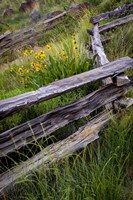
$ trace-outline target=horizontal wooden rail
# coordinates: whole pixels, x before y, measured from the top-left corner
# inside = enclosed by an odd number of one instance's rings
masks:
[[[65,126],[74,121],[87,116],[94,111],[99,108],[111,102],[116,100],[127,92],[133,85],[133,77],[131,77],[131,79],[130,83],[124,86],[120,87],[118,87],[112,84],[93,92],[85,97],[69,105],[58,108],[48,113],[38,117],[32,120],[22,124],[16,127],[6,131],[0,134],[0,157],[2,157],[16,149],[18,149],[25,145],[29,143],[31,143],[43,137],[45,137],[49,135],[60,128]]]
[[[0,35],[0,58],[4,54],[10,50],[16,49],[22,47],[23,47],[29,44],[34,44],[34,42],[38,40],[42,34],[47,31],[52,29],[56,26],[63,22],[65,16],[68,16],[74,13],[76,15],[80,12],[80,14],[85,12],[82,10],[86,9],[90,9],[89,8],[88,4],[84,3],[80,3],[79,5],[73,6],[69,8],[65,11],[54,17],[50,19],[41,19],[38,23],[32,24],[32,25],[21,30],[15,33],[12,33],[8,31],[4,34]],[[74,9],[74,12],[73,11]]]
[[[101,33],[111,30],[109,29],[114,29],[114,28],[125,24],[129,22],[133,21],[133,14],[132,14],[130,15],[129,15],[125,17],[118,19],[115,20],[111,22],[104,24],[106,25],[99,26],[99,32]]]
[[[17,184],[18,179],[24,178],[23,179],[23,180],[27,180],[26,175],[31,175],[39,170],[40,174],[41,173],[40,169],[47,168],[51,164],[59,161],[63,158],[67,156],[71,156],[75,151],[82,149],[90,143],[98,139],[99,138],[98,134],[108,123],[114,116],[114,114],[110,112],[108,113],[101,113],[96,116],[84,126],[79,128],[77,132],[63,140],[49,146],[44,149],[39,153],[34,156],[28,160],[13,168],[1,174],[0,179],[0,195],[1,197],[5,194],[9,192],[14,185]],[[126,107],[124,108],[131,106],[133,102],[129,101],[129,106],[127,101],[126,103]]]
[[[99,27],[99,33],[103,33],[108,31],[117,27],[125,24],[129,22],[133,21],[133,14],[130,15],[119,19],[113,20],[113,21],[100,26]],[[87,30],[90,35],[91,35],[95,34],[93,33],[93,29],[89,29]]]
[[[121,73],[129,69],[133,68],[133,59],[132,59],[128,57],[125,57],[120,59],[113,62],[107,64],[99,68],[86,72],[67,78],[54,82],[50,84],[35,91],[30,92],[26,93],[10,98],[3,100],[0,101],[0,119],[2,119],[10,115],[15,112],[19,111],[32,105],[58,96],[64,93],[81,87],[86,84],[111,76],[116,76]]]
[[[131,4],[129,4],[119,7],[113,11],[108,12],[100,14],[101,15],[94,16],[90,19],[91,23],[95,24],[101,21],[111,18],[119,17],[130,13],[130,14],[133,13],[133,3]]]
[[[114,115],[111,111],[107,113],[106,112],[100,113],[96,116],[84,126],[79,128],[79,130],[75,133],[65,139],[54,144],[52,144],[47,147],[37,154],[28,160],[15,167],[12,168],[0,175],[0,196],[3,196],[4,194],[9,192],[12,187],[16,184],[17,184],[18,179],[23,178],[23,180],[26,180],[27,175],[31,175],[39,170],[40,174],[41,173],[40,169],[47,168],[51,164],[59,161],[63,158],[67,156],[70,156],[75,152],[79,150],[84,148],[86,146],[99,138],[98,134],[108,123],[114,116],[118,116],[116,114]],[[133,101],[132,98],[129,102],[129,100],[124,103],[124,99],[123,101],[125,108],[133,105]]]
[[[7,37],[4,41],[0,43],[0,56],[1,56],[9,50],[10,50],[16,47],[16,46],[23,47],[29,44],[31,42],[29,41],[34,41],[39,39],[42,34],[43,33],[53,29],[53,28],[62,23],[62,21],[57,21],[56,23],[50,24],[50,25],[40,29],[41,30],[34,30],[30,32],[25,35],[26,34],[21,33],[21,37],[20,35],[18,36],[14,35],[10,37]]]
[[[94,141],[99,138],[98,134],[101,130],[108,122],[112,117],[111,114],[107,114],[103,113],[93,119],[92,121],[88,122],[86,126],[82,127],[74,134],[63,140],[51,145],[47,147],[39,153],[37,154],[33,157],[25,162],[17,166],[2,174],[1,173],[0,180],[0,194],[1,196],[5,193],[17,182],[18,178],[24,177],[28,174],[32,174],[32,173],[42,169],[43,168],[41,167],[46,168],[52,163],[60,160],[65,157],[65,156],[70,155],[74,152],[83,148],[90,143]]]
[[[63,13],[51,19],[43,21],[35,25],[36,26],[26,28],[21,31],[18,32],[13,34],[8,34],[7,37],[3,35],[2,39],[0,41],[0,56],[1,56],[8,51],[12,49],[17,48],[18,45],[19,47],[23,45],[24,46],[28,44],[30,44],[30,40],[32,42],[38,39],[42,33],[43,33],[52,29],[61,23],[62,23],[61,19],[60,21],[56,20],[59,19],[66,15],[66,12],[63,12]],[[54,23],[52,23],[46,26],[48,23],[52,22],[57,21]]]

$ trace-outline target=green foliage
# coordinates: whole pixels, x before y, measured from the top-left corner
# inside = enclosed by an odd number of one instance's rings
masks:
[[[109,37],[111,37],[110,43],[105,45],[105,50],[107,54],[110,61],[112,61],[119,58],[126,56],[129,56],[133,58],[133,40],[133,31],[132,22],[127,24],[122,27],[119,27],[115,30],[114,30],[109,33]]]
[[[132,199],[131,182],[130,177],[128,173],[128,169],[131,164],[133,144],[132,145],[131,139],[133,132],[133,119],[133,109],[130,110],[132,111],[123,113],[122,117],[116,121],[112,121],[104,132],[101,136],[101,140],[96,143],[98,144],[92,144],[88,147],[82,152],[72,157],[68,157],[61,161],[59,165],[55,164],[46,168],[44,167],[41,171],[37,171],[37,173],[31,176],[27,176],[22,179],[18,181],[18,185],[10,199],[15,199],[15,196],[19,197],[20,200],[23,199],[29,200],[33,198],[33,199],[38,200],[52,199],[56,200],[60,199],[75,200],[81,200],[85,199],[96,200],[102,199],[103,200],[110,200],[115,199],[119,200]]]
[[[83,152],[78,153],[71,157],[67,157],[58,164],[54,164],[46,169],[46,167],[31,176],[26,176],[19,180],[17,186],[13,189],[11,195],[7,198],[13,200],[17,199],[36,200],[56,200],[60,199],[73,200],[110,200],[114,199],[119,200],[131,200],[133,195],[132,190],[132,177],[129,172],[130,167],[132,171],[132,155],[133,145],[132,140],[133,128],[133,108],[127,112],[123,112],[122,116],[116,120],[111,122],[108,126],[101,134],[98,142],[89,146]],[[0,75],[0,99],[3,99],[36,89],[41,86],[46,85],[54,81],[80,73],[91,69],[95,59],[89,59],[87,53],[84,48],[85,43],[88,38],[86,29],[91,27],[88,19],[96,12],[107,11],[115,8],[123,3],[132,3],[132,0],[117,1],[99,0],[96,1],[88,0],[93,5],[98,5],[91,12],[87,12],[81,20],[80,18],[80,23],[74,23],[74,19],[68,18],[64,29],[61,25],[56,29],[46,34],[40,41],[40,45],[46,47],[42,50],[46,54],[46,58],[38,60],[41,55],[40,50],[30,55],[30,49],[25,53],[25,57],[21,56],[20,63],[11,65],[7,71]],[[97,84],[87,86],[82,89],[77,90],[34,106],[30,108],[1,121],[0,126],[0,132],[24,122],[44,113],[48,112],[56,107],[68,104],[96,89],[99,85]],[[128,56],[133,57],[133,32],[132,23],[129,24],[107,33],[111,39],[104,47],[110,61],[115,60],[124,56]],[[71,1],[58,1],[54,0],[48,1],[39,1],[46,6],[51,6],[52,4],[59,4],[50,8],[51,10],[60,7],[67,6]],[[76,125],[74,124],[59,131],[62,135],[76,129]],[[42,147],[40,143],[36,144],[41,151],[47,142],[43,140]],[[36,151],[35,147],[29,151],[33,156]],[[36,65],[32,68],[31,62],[41,64],[40,67]],[[26,155],[20,155],[19,162],[22,157],[28,158],[28,150]],[[133,89],[127,95],[133,98]],[[76,34],[70,38],[75,29]],[[34,58],[36,53],[39,58]],[[132,69],[128,74],[133,74]],[[46,44],[50,45],[47,49]],[[30,70],[27,74],[27,70]],[[22,150],[21,154],[24,154]],[[7,199],[5,195],[5,200]]]

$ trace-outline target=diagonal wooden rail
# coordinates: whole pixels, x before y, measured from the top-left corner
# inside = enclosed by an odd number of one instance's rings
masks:
[[[11,152],[22,147],[23,146],[33,142],[43,137],[45,137],[62,127],[69,124],[74,121],[87,116],[94,111],[103,106],[111,102],[116,100],[120,97],[126,93],[132,88],[133,84],[133,77],[131,77],[130,82],[130,83],[120,87],[118,87],[112,84],[95,91],[88,95],[69,105],[58,108],[48,113],[38,117],[32,120],[22,124],[16,127],[6,131],[0,134],[0,157],[2,157]]]
[[[99,138],[98,134],[99,132],[107,123],[112,117],[112,114],[102,113],[101,114],[95,117],[92,121],[88,122],[86,126],[82,127],[74,134],[70,136],[62,141],[60,141],[47,147],[39,153],[30,159],[16,167],[15,167],[8,171],[4,173],[0,176],[0,196],[9,191],[11,187],[13,187],[17,180],[22,177],[26,177],[27,174],[32,174],[32,173],[42,169],[42,167],[46,168],[52,163],[60,160],[66,156],[71,155],[76,151],[85,147],[86,145]]]
[[[113,11],[108,12],[100,14],[96,16],[94,16],[90,19],[91,23],[95,24],[100,22],[101,21],[106,20],[112,18],[120,17],[124,15],[126,15],[130,13],[133,13],[133,3],[131,4],[129,4],[122,6],[119,7]]]
[[[2,173],[0,177],[0,196],[10,191],[10,188],[16,184],[18,179],[32,173],[36,172],[44,167],[45,169],[52,163],[60,160],[67,155],[71,155],[76,151],[85,147],[85,146],[99,138],[98,134],[106,125],[112,117],[117,116],[117,108],[127,108],[133,105],[133,99],[129,98],[123,98],[123,95],[127,93],[133,86],[133,77],[128,77],[122,74],[127,70],[133,68],[133,59],[126,57],[120,59],[113,62],[109,62],[106,56],[100,37],[100,29],[98,22],[106,19],[123,16],[125,14],[133,12],[133,4],[129,4],[118,8],[114,11],[109,12],[96,16],[91,19],[94,26],[91,32],[93,54],[98,54],[97,64],[98,64],[96,69],[52,83],[35,91],[30,92],[0,101],[0,120],[12,114],[32,105],[55,97],[67,92],[83,86],[83,85],[88,84],[97,80],[105,80],[106,85],[71,104],[58,108],[52,111],[4,132],[0,134],[0,157],[5,156],[9,157],[11,152],[17,150],[26,144],[32,143],[34,139],[36,140],[49,135],[58,129],[74,121],[87,116],[94,111],[112,102],[113,108],[112,106],[108,112],[107,109],[97,115],[75,133],[65,139],[54,144],[49,145],[36,155],[24,162]],[[119,19],[101,26],[104,30],[102,31],[108,31],[108,30],[132,20],[132,15]],[[108,81],[110,76],[111,82]],[[114,114],[114,107],[116,115]]]
[[[104,33],[111,30],[112,29],[113,29],[117,27],[125,24],[129,22],[133,21],[133,14],[132,14],[130,15],[129,15],[119,19],[116,19],[103,25],[100,25],[99,28],[99,33]],[[93,29],[89,29],[87,30],[90,35],[93,35]]]
[[[3,100],[0,101],[0,119],[2,119],[11,114],[15,112],[17,112],[21,109],[29,107],[29,106],[58,96],[66,92],[73,90],[82,86],[89,83],[112,76],[113,77],[129,69],[133,68],[133,59],[132,59],[128,57],[125,57],[120,59],[113,62],[107,64],[99,68],[77,75],[67,78],[57,81],[52,83],[47,86],[38,89],[38,90],[30,92],[7,99]]]

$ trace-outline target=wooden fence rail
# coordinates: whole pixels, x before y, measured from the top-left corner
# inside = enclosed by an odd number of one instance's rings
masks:
[[[0,36],[0,57],[1,57],[7,52],[14,49],[26,46],[26,45],[31,44],[38,40],[43,34],[52,29],[63,22],[66,16],[71,16],[79,14],[80,15],[84,13],[84,9],[89,9],[90,7],[88,3],[81,3],[79,4],[71,7],[56,16],[51,18],[52,19],[43,19],[39,21],[39,22],[35,24],[25,28],[15,33],[12,33],[9,31],[6,32]]]
[[[19,95],[18,96],[3,100],[0,101],[0,119],[2,119],[7,116],[11,114],[36,103],[38,103],[58,96],[66,92],[73,90],[82,86],[90,83],[110,76],[114,77],[123,72],[129,69],[133,68],[133,61],[130,57],[125,57],[118,60],[105,65],[99,68],[77,75],[67,78],[54,82],[50,84],[35,91],[34,91]]]
[[[132,88],[133,84],[133,78],[132,76],[130,83],[120,87],[118,87],[114,85],[113,84],[102,88],[73,103],[69,105],[58,108],[48,113],[34,119],[18,126],[9,130],[4,132],[5,133],[0,134],[0,152],[2,152],[1,156],[0,157],[5,156],[6,156],[6,154],[18,149],[23,146],[33,142],[45,136],[45,137],[62,127],[69,124],[74,121],[87,116],[94,111],[103,106],[118,99],[120,97],[126,93]]]
[[[122,18],[116,19],[103,25],[99,26],[99,33],[103,33],[111,30],[112,29],[116,28],[117,27],[125,24],[129,22],[133,21],[133,14],[126,16]],[[91,35],[93,35],[93,29],[88,29],[88,33]]]
[[[103,47],[100,36],[100,29],[106,31],[119,25],[120,24],[126,23],[132,19],[132,15],[111,22],[99,27],[98,22],[102,20],[121,16],[133,11],[133,3],[119,8],[117,10],[95,16],[90,20],[93,22],[93,29],[89,30],[92,42],[92,51],[93,55],[97,54],[95,69],[84,73],[60,80],[52,83],[35,91],[30,92],[0,101],[0,120],[32,105],[58,96],[64,93],[81,87],[95,81],[100,80],[104,83],[101,88],[74,102],[68,105],[57,108],[52,111],[15,127],[0,134],[0,158],[8,156],[13,152],[28,144],[32,144],[41,138],[45,138],[59,129],[81,118],[88,116],[99,108],[102,108],[102,112],[95,116],[84,126],[80,128],[77,132],[62,140],[48,146],[31,158],[17,166],[14,167],[6,171],[0,175],[0,195],[3,195],[9,192],[11,187],[12,187],[16,184],[18,179],[25,175],[30,174],[42,169],[43,167],[47,168],[52,163],[61,160],[64,156],[70,155],[74,152],[85,147],[85,146],[99,138],[98,133],[104,128],[111,118],[117,116],[117,112],[112,112],[118,107],[126,108],[133,105],[133,99],[123,98],[123,97],[129,90],[133,88],[133,77],[128,77],[124,75],[124,72],[129,69],[133,69],[133,59],[127,57],[121,58],[113,62],[109,62]],[[110,102],[112,106],[108,106]]]
[[[122,6],[119,7],[113,11],[108,12],[100,14],[101,15],[94,16],[90,19],[91,23],[95,24],[101,21],[106,20],[112,18],[120,17],[124,15],[126,15],[133,12],[133,3],[131,4],[129,4]]]

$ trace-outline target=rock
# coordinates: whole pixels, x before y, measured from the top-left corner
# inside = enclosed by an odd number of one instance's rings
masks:
[[[32,20],[36,21],[37,20],[41,17],[40,12],[40,11],[36,9],[34,10],[33,10],[29,16]]]
[[[36,0],[26,0],[25,2],[21,3],[20,8],[19,6],[19,11],[24,13],[30,10],[35,9],[39,6],[38,1]]]
[[[27,5],[29,9],[35,9],[37,7],[38,3],[38,1],[36,0],[26,0]]]
[[[47,14],[47,19],[50,19],[62,13],[62,11],[58,10],[57,11],[51,12]]]
[[[19,11],[24,13],[27,12],[28,8],[27,4],[28,3],[24,2],[20,5],[19,10]]]
[[[14,10],[8,6],[7,7],[4,11],[3,16],[3,17],[7,17],[13,15],[14,14]]]

